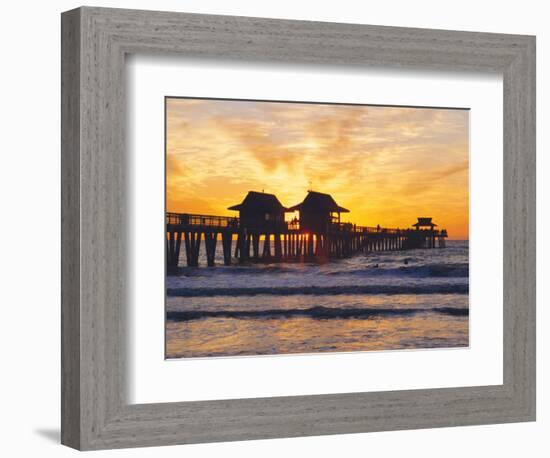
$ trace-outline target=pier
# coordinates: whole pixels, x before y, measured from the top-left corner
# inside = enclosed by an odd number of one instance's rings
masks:
[[[334,259],[345,258],[360,253],[426,248],[445,247],[446,229],[438,230],[429,217],[419,217],[417,223],[406,229],[362,226],[340,221],[340,214],[350,211],[337,205],[331,195],[310,191],[303,202],[290,208],[283,207],[274,195],[250,191],[243,202],[228,208],[240,213],[238,217],[206,215],[183,213],[166,213],[166,251],[168,268],[178,267],[181,250],[185,251],[186,266],[199,267],[200,246],[204,245],[207,266],[213,267],[218,261],[228,266],[234,263],[261,262],[328,262]],[[285,222],[284,213],[299,211],[299,217]],[[216,249],[220,242],[222,247],[222,259],[216,260]]]

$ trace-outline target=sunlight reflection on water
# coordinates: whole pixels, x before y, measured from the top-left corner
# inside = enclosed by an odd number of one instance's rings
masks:
[[[167,278],[168,294],[166,308],[168,315],[166,327],[168,358],[326,352],[455,347],[464,347],[469,345],[468,248],[467,242],[449,242],[449,248],[442,250],[419,250],[380,253],[355,257],[321,266],[311,265],[281,264],[182,269],[178,274]],[[312,288],[332,288],[333,294],[316,294]],[[399,287],[400,294],[382,294],[387,287]],[[363,294],[356,287],[368,288],[374,294]],[[186,298],[177,296],[177,291],[185,291]],[[242,294],[251,288],[255,288],[254,293]],[[437,293],[443,285],[446,294]],[[415,293],[420,286],[424,294]],[[295,292],[288,296],[289,288]]]

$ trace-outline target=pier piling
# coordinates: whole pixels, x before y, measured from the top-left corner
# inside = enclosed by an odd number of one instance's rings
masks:
[[[187,267],[198,267],[203,238],[206,256],[206,265],[210,267],[216,265],[217,241],[221,241],[223,264],[230,267],[234,258],[240,263],[255,262],[328,262],[332,260],[352,256],[358,253],[364,253],[395,250],[444,248],[447,235],[447,230],[437,230],[431,222],[429,227],[416,227],[412,229],[398,229],[358,226],[347,223],[333,223],[327,226],[325,231],[313,233],[300,228],[297,224],[281,223],[245,228],[238,218],[219,216],[172,213],[166,213],[166,260],[168,268],[178,268],[183,245]]]

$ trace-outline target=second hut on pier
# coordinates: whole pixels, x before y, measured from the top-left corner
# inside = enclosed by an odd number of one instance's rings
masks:
[[[301,203],[288,208],[288,212],[299,211],[299,219],[300,229],[316,233],[323,233],[328,232],[330,225],[340,223],[340,214],[350,212],[346,208],[339,206],[331,195],[314,191],[308,191],[307,195]]]
[[[239,211],[240,219],[240,227],[250,229],[276,229],[284,226],[284,215],[286,208],[280,202],[275,195],[261,192],[249,191],[243,201],[239,204],[227,208],[233,210]]]

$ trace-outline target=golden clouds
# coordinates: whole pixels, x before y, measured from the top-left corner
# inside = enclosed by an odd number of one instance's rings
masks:
[[[310,185],[316,190],[331,193],[339,204],[351,210],[347,217],[356,224],[407,227],[422,215],[432,216],[437,223],[448,229],[452,238],[468,238],[468,186],[469,152],[468,111],[460,110],[365,106],[183,99],[167,99],[167,206],[170,211],[211,213],[223,215],[233,214],[226,208],[241,201],[248,190],[260,190],[275,193],[284,205],[293,205],[301,201]]]

